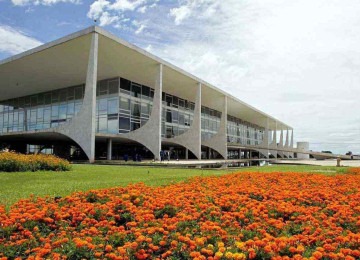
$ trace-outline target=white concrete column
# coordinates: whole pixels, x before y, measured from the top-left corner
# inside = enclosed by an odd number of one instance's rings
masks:
[[[227,96],[224,96],[223,99],[222,113],[221,117],[220,126],[217,134],[216,134],[211,138],[207,140],[202,141],[202,144],[206,146],[211,148],[219,153],[224,159],[228,159],[227,146]]]
[[[280,134],[280,138],[278,148],[280,148],[280,149],[284,148],[284,144],[283,139],[284,141],[283,133],[283,129],[281,129]],[[284,159],[284,154],[282,150],[279,150],[278,153],[282,159],[283,157]]]
[[[112,160],[112,139],[108,138],[110,139],[107,139],[107,160]]]
[[[286,148],[290,147],[289,146],[289,131],[287,128],[286,132],[285,145]]]
[[[185,152],[185,159],[188,160],[189,158],[189,152],[188,154],[189,151],[186,147]]]
[[[138,142],[143,145],[153,153],[155,160],[160,160],[161,140],[161,134],[162,100],[163,78],[163,64],[158,64],[155,71],[154,80],[154,92],[153,105],[150,117],[144,126],[136,130],[126,134],[121,135],[124,137]]]
[[[276,159],[277,157],[277,123],[275,120],[275,127],[272,131],[272,139],[270,145],[269,143],[270,152]]]
[[[162,111],[163,109],[162,104],[162,100],[163,80],[163,64],[159,64],[158,69],[155,85],[157,85],[154,87],[158,90],[156,91],[155,89],[154,98],[154,103],[155,105],[155,101],[158,108],[158,112],[156,116],[157,121],[158,119],[157,125],[157,129],[154,129],[154,131],[157,131],[156,136],[156,146],[154,146],[154,154],[155,160],[159,160],[160,158],[160,152],[162,147],[161,144],[161,133],[162,115]]]
[[[289,129],[287,129],[286,132],[285,144],[284,148],[289,149]],[[283,153],[285,154],[288,159],[289,157],[289,152],[287,151]]]
[[[260,148],[262,149],[257,149],[257,151],[265,156],[265,158],[269,158],[269,147],[270,143],[269,138],[269,120],[270,119],[266,118],[266,126],[264,132],[264,137],[262,143],[261,142],[258,146],[262,147]]]
[[[98,60],[98,33],[92,33],[91,40],[88,62],[84,97],[82,106],[79,112],[74,116],[70,122],[53,129],[53,131],[66,135],[76,142],[86,154],[90,162],[94,162],[95,158],[95,139],[96,107],[96,90],[97,82]]]
[[[289,144],[290,148],[289,146],[290,149],[294,149],[294,137],[293,128],[291,131],[290,146]],[[290,156],[293,158],[294,158],[294,152],[290,152],[289,155]]]
[[[188,149],[200,160],[201,158],[201,117],[202,95],[202,84],[198,82],[197,86],[195,100],[194,116],[192,124],[188,130],[184,134],[167,139],[167,141],[175,143],[180,145]]]

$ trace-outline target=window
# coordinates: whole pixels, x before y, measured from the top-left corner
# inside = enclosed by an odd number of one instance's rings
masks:
[[[99,114],[106,113],[107,109],[107,99],[103,98],[104,99],[100,99],[98,103],[98,106]]]
[[[132,121],[131,124],[131,131],[133,131],[140,128],[140,122],[138,121]]]
[[[166,104],[167,106],[171,106],[172,102],[172,96],[171,95],[167,95],[166,93]]]
[[[146,86],[142,86],[142,92],[143,98],[145,96],[146,97],[150,97],[150,88]]]
[[[174,136],[173,131],[173,127],[171,126],[166,126],[166,138],[172,138]]]
[[[69,115],[73,115],[75,112],[75,104],[73,102],[69,102],[67,106],[67,114]]]
[[[118,122],[117,117],[108,117],[108,125],[107,129],[109,133],[113,133],[114,134],[118,133]]]
[[[120,108],[121,110],[130,111],[130,101],[129,99],[124,97],[120,97]]]
[[[52,118],[57,118],[58,116],[59,111],[58,110],[58,106],[57,104],[53,104],[51,110],[51,114]]]
[[[167,110],[166,113],[166,122],[171,123],[172,123],[172,115],[171,110]]]
[[[108,102],[108,114],[117,114],[118,112],[118,98],[114,98],[116,99],[109,99]]]
[[[145,103],[142,103],[141,106],[141,112],[142,116],[144,116],[149,117],[150,113],[149,104]]]
[[[75,90],[75,99],[82,99],[83,97],[83,88],[81,87],[76,87]]]
[[[99,96],[104,95],[106,95],[108,93],[107,89],[108,85],[108,81],[106,80],[102,81],[101,81],[99,85],[97,91],[98,89],[98,94]]]
[[[125,79],[121,78],[120,82],[120,86],[121,92],[129,94],[130,90],[130,83],[131,85],[130,81],[129,81]]]
[[[176,108],[177,108],[179,103],[179,98],[175,96],[173,96],[173,101],[172,106]]]
[[[133,83],[131,85],[131,95],[135,97],[141,98],[141,86],[137,84]]]
[[[74,96],[75,98],[74,93],[74,88],[72,87],[70,88],[68,88],[67,91],[67,100],[74,100]],[[46,95],[45,98],[46,100]]]
[[[101,116],[100,118],[99,116],[98,124],[98,128],[100,132],[106,132],[107,128],[107,117],[105,117]]]
[[[129,131],[130,129],[130,118],[126,117],[119,117],[119,129],[125,130]]]
[[[59,96],[59,101],[62,102],[66,101],[67,99],[67,91],[65,90],[61,90]]]
[[[59,107],[59,119],[66,119],[67,105],[64,103],[62,103]]]
[[[140,117],[140,104],[136,102],[131,102],[131,115],[134,117]]]
[[[119,91],[119,83],[118,79],[114,80],[113,80],[109,82],[109,94],[117,94]]]

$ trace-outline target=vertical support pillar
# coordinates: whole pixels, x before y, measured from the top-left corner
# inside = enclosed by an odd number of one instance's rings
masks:
[[[202,152],[201,147],[201,117],[202,97],[202,84],[200,83],[198,83],[198,85],[196,101],[195,107],[194,114],[193,124],[197,124],[194,126],[195,133],[197,153],[196,155],[200,161],[202,156],[201,157]]]
[[[293,128],[291,131],[290,146],[289,148],[292,150],[294,147],[293,145],[294,141],[294,137]],[[291,152],[288,154],[293,158],[294,158],[294,154],[295,153]]]
[[[186,147],[185,152],[185,159],[188,160],[189,159],[189,155],[188,157],[189,153],[188,154],[189,151]]]
[[[162,100],[163,80],[163,64],[159,64],[155,84],[154,101],[153,99],[154,104],[156,101],[159,108],[159,110],[157,116],[157,129],[154,129],[154,131],[157,131],[157,137],[155,149],[155,160],[159,160],[160,158],[160,152],[162,148],[161,139],[161,134],[162,114]]]
[[[278,133],[277,126],[277,120],[275,123],[275,134],[274,132],[275,140],[275,147],[278,148],[278,143],[277,134],[278,134],[277,131]],[[275,158],[277,159],[278,157],[278,153],[279,153],[278,149],[276,149],[276,154]]]
[[[157,68],[151,68],[154,69],[154,92],[153,105],[150,117],[146,124],[142,127],[136,130],[126,134],[123,134],[123,137],[136,141],[143,145],[153,153],[155,160],[160,160],[161,142],[161,134],[162,112],[162,100],[163,78],[163,64],[156,64]]]
[[[85,90],[82,107],[73,119],[67,124],[63,124],[58,127],[53,129],[53,131],[63,134],[73,139],[83,150],[91,163],[95,161],[95,145],[96,101],[97,72],[98,68],[98,34],[96,32],[92,33],[87,69]]]
[[[277,151],[279,152],[278,153],[282,159],[283,157],[284,159],[284,153],[282,149],[285,147],[284,146],[284,142],[283,129],[281,129],[280,134],[280,138],[278,147],[280,147],[278,148],[282,150]]]
[[[112,139],[108,138],[110,139],[107,139],[107,160],[112,160]]]
[[[284,148],[288,150],[289,148],[289,130],[287,127],[286,133],[285,144]],[[286,154],[286,157],[289,158],[289,152],[287,151],[283,153]]]
[[[201,141],[203,145],[209,147],[214,150],[218,152],[225,160],[228,158],[227,143],[227,96],[222,96],[223,100],[219,100],[222,108],[221,110],[222,116],[221,114],[220,126],[218,132],[212,138],[205,140]]]
[[[201,158],[201,117],[202,95],[202,85],[201,83],[197,83],[196,96],[195,101],[194,116],[193,121],[191,126],[184,134],[168,139],[166,140],[180,145],[190,150],[196,157],[199,161]]]
[[[225,154],[224,159],[228,159],[228,155],[227,140],[227,128],[228,124],[227,120],[228,114],[228,100],[226,95],[224,98],[225,99],[224,102],[224,112],[223,110],[224,116],[224,127],[225,127],[224,131],[225,141],[224,139],[225,145]]]
[[[269,118],[267,118],[267,126],[265,131],[266,139],[266,145],[267,149],[266,153],[267,153],[265,157],[268,159],[269,159],[269,155],[270,151],[269,148],[270,144],[269,137]]]
[[[92,37],[91,47],[89,57],[88,67],[86,81],[86,87],[92,89],[87,93],[85,92],[84,101],[86,94],[90,95],[89,100],[91,100],[90,115],[91,119],[90,142],[90,159],[89,157],[90,162],[95,162],[95,141],[96,109],[96,94],[98,63],[98,34],[94,33]]]

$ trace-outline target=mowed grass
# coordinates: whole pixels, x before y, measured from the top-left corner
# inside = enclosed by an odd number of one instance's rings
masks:
[[[0,204],[5,205],[7,208],[22,198],[28,198],[32,195],[37,197],[48,196],[52,197],[59,196],[65,196],[77,191],[83,191],[120,186],[125,186],[132,183],[142,182],[148,185],[159,186],[182,181],[195,176],[211,176],[243,171],[268,172],[274,172],[278,171],[287,172],[321,172],[327,174],[333,174],[345,172],[346,168],[314,166],[275,166],[256,167],[237,169],[184,169],[162,168],[131,166],[85,165],[73,165],[71,171],[67,172],[20,172],[10,173],[0,172]]]

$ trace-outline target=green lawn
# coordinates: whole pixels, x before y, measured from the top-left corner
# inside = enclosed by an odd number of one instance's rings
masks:
[[[8,207],[17,201],[22,198],[28,198],[32,193],[36,196],[64,196],[76,191],[82,191],[126,185],[130,183],[144,182],[145,184],[157,186],[182,181],[190,177],[197,176],[210,176],[242,171],[260,171],[264,172],[279,171],[292,171],[323,172],[327,174],[334,174],[338,172],[344,172],[346,168],[327,167],[315,166],[277,166],[257,167],[238,169],[210,170],[202,169],[179,169],[127,166],[76,165],[73,165],[73,169],[68,172],[24,172],[10,173],[0,172],[0,203]]]

